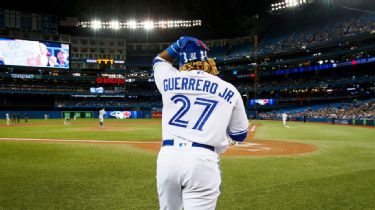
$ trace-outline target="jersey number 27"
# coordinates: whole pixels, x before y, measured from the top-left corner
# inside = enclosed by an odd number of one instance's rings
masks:
[[[177,111],[175,115],[170,119],[169,124],[173,126],[176,126],[186,128],[188,125],[188,121],[182,119],[184,115],[188,112],[191,106],[191,102],[190,102],[189,98],[184,95],[176,95],[171,98],[171,99],[175,104],[180,103],[182,104],[181,108]],[[192,129],[198,130],[202,131],[202,129],[208,119],[215,108],[218,102],[219,101],[200,98],[199,97],[195,99],[194,105],[206,106],[205,107],[202,113],[195,124]]]

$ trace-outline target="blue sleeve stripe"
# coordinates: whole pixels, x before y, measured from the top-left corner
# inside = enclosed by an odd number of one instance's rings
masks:
[[[244,133],[247,133],[248,132],[247,128],[246,130],[237,132],[228,132],[228,134],[236,135]]]
[[[167,48],[166,50],[170,56],[174,59],[178,57],[181,49],[180,48],[178,42],[176,42],[174,43]]]
[[[152,63],[153,66],[158,63],[160,62],[164,62],[162,60],[155,58]]]
[[[164,61],[157,58],[154,58],[153,63],[152,61],[153,70],[154,72],[155,68],[156,64],[163,62]]]
[[[233,135],[234,134],[229,134],[230,138],[234,140],[235,141],[239,141],[241,142],[245,140],[247,136],[247,130],[245,133]]]
[[[173,44],[171,47],[174,52],[177,53],[179,53],[174,49]]]
[[[177,53],[175,49],[171,46],[172,47],[167,48],[167,51],[170,56],[174,59],[178,57],[177,56],[180,54],[178,53]]]

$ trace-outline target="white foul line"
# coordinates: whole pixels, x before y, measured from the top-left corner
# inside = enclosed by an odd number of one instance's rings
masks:
[[[254,125],[251,130],[251,132],[255,132],[254,131],[256,127],[255,125]]]
[[[35,141],[44,142],[42,141],[49,142],[68,142],[87,143],[113,143],[132,144],[156,144],[154,143],[160,144],[160,142],[149,142],[131,141],[116,141],[98,140],[75,140],[57,139],[48,139],[30,138],[0,138],[0,141]]]

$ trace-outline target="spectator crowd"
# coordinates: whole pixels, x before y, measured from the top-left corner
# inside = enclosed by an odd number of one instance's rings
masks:
[[[330,118],[334,115],[336,119],[350,120],[351,119],[369,119],[375,120],[375,100],[371,100],[369,101],[359,102],[338,104],[334,104],[326,106],[323,106],[319,108],[308,108],[304,110],[300,111],[296,111],[290,110],[286,112],[292,120],[293,119],[306,117],[309,118]],[[260,113],[258,116],[264,119],[276,119],[281,118],[282,112],[271,111],[273,112]]]

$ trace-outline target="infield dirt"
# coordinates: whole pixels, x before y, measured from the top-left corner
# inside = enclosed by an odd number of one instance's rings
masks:
[[[312,152],[318,149],[316,146],[308,144],[295,142],[281,141],[273,140],[253,139],[257,128],[263,126],[260,124],[254,124],[249,126],[249,133],[246,140],[243,142],[229,146],[227,150],[223,155],[226,156],[266,156],[285,155],[289,155],[305,153]],[[44,142],[80,143],[107,144],[127,144],[133,146],[137,148],[146,150],[156,152],[160,150],[161,140],[157,140],[150,142],[119,141],[93,140],[75,140],[53,139],[45,139],[23,138],[1,138],[0,140],[5,141],[21,141]],[[100,130],[105,132],[120,131],[127,131],[134,130],[134,128],[119,127],[113,126],[109,126],[101,128],[94,127],[87,127],[76,129],[79,131],[83,132]]]

